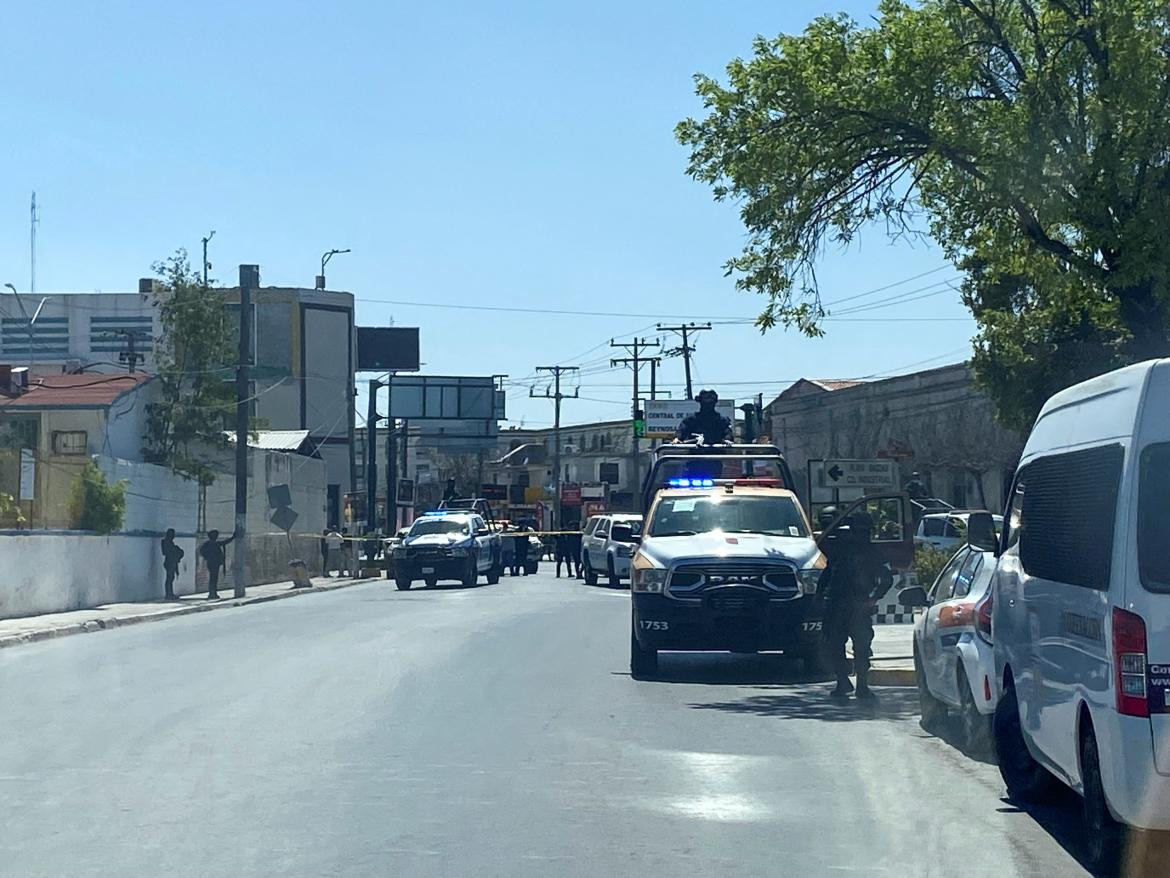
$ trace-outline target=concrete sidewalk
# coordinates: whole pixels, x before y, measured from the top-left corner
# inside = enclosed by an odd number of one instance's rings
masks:
[[[131,603],[117,603],[65,612],[0,620],[0,648],[28,643],[51,638],[91,632],[127,625],[155,621],[190,614],[266,602],[303,595],[330,591],[374,580],[374,578],[316,577],[309,588],[294,588],[291,580],[248,587],[245,598],[237,599],[231,596],[231,586],[216,600],[208,600],[205,593],[184,596],[171,600]]]
[[[913,664],[913,623],[876,625],[872,649],[870,680],[874,685],[891,686],[915,686],[916,682]],[[852,651],[849,647],[848,653],[852,658]]]

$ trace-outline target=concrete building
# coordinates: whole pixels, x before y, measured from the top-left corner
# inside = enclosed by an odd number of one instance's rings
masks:
[[[327,466],[327,514],[331,522],[340,522],[342,495],[354,487],[352,436],[353,422],[353,377],[357,362],[353,296],[349,293],[314,289],[266,287],[253,291],[254,362],[252,381],[253,412],[265,430],[306,430]],[[141,369],[149,373],[155,369],[154,346],[162,331],[153,281],[143,280],[138,293],[77,293],[48,295],[31,332],[12,293],[0,297],[0,362],[30,366],[33,374],[59,374],[63,371],[112,372],[127,369],[119,356],[128,350],[127,332],[135,334]],[[230,307],[238,311],[238,289],[223,290]]]
[[[997,425],[991,401],[975,387],[969,366],[962,363],[877,381],[800,380],[778,395],[766,408],[765,423],[771,425],[771,437],[786,456],[804,499],[808,499],[808,461],[823,459],[892,459],[898,462],[902,484],[917,470],[930,493],[959,507],[972,506],[1001,511],[1009,482],[1021,449],[1024,438]]]
[[[93,455],[140,461],[147,405],[157,399],[157,383],[148,373],[119,374],[39,375],[32,378],[27,389],[20,391],[11,388],[8,367],[0,367],[0,491],[17,499],[26,523],[29,527],[56,528],[69,527],[68,502],[73,482]]]

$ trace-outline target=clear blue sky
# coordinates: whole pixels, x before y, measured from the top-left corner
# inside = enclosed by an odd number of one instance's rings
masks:
[[[714,204],[708,188],[685,177],[686,151],[673,140],[674,123],[701,110],[690,79],[696,71],[719,75],[730,58],[749,53],[752,36],[799,30],[818,13],[842,10],[866,18],[874,3],[740,0],[736,2],[451,2],[425,4],[358,0],[330,3],[207,0],[198,4],[46,1],[8,6],[5,13],[0,194],[0,280],[28,287],[28,198],[34,188],[40,202],[38,290],[131,290],[153,261],[184,245],[198,263],[199,238],[213,228],[212,274],[232,283],[240,262],[260,262],[264,284],[311,286],[323,250],[348,247],[329,267],[330,287],[355,293],[360,324],[420,325],[425,372],[502,373],[524,380],[535,365],[562,362],[596,363],[611,352],[595,346],[641,329],[652,336],[654,318],[518,314],[386,304],[386,300],[651,314],[754,316],[760,301],[735,291],[720,265],[742,247],[743,233],[734,206]],[[908,322],[830,322],[828,338],[813,341],[779,330],[762,337],[749,325],[720,326],[698,338],[696,376],[725,395],[773,394],[797,377],[859,377],[960,360],[975,327],[971,321]],[[928,246],[890,245],[876,228],[848,251],[829,253],[819,271],[825,300],[830,302],[944,266],[940,253]],[[626,416],[630,372],[591,369],[581,378],[581,400],[564,403],[567,421]],[[956,293],[856,314],[866,318],[965,318]],[[512,423],[551,423],[551,402],[530,399],[521,384],[509,401]],[[956,277],[948,268],[859,303]],[[659,372],[662,384],[681,390],[682,362],[670,359]]]

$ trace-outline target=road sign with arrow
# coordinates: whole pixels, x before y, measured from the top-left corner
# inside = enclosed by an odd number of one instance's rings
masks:
[[[897,488],[897,465],[895,461],[877,459],[875,460],[825,460],[822,469],[824,481],[821,487],[832,488],[857,488],[883,490]]]

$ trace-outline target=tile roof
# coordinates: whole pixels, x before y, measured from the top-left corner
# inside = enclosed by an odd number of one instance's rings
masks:
[[[155,377],[151,373],[137,373],[36,375],[31,377],[28,390],[18,396],[10,397],[0,393],[0,411],[15,409],[69,408],[98,408],[110,406],[124,394],[134,391]]]

